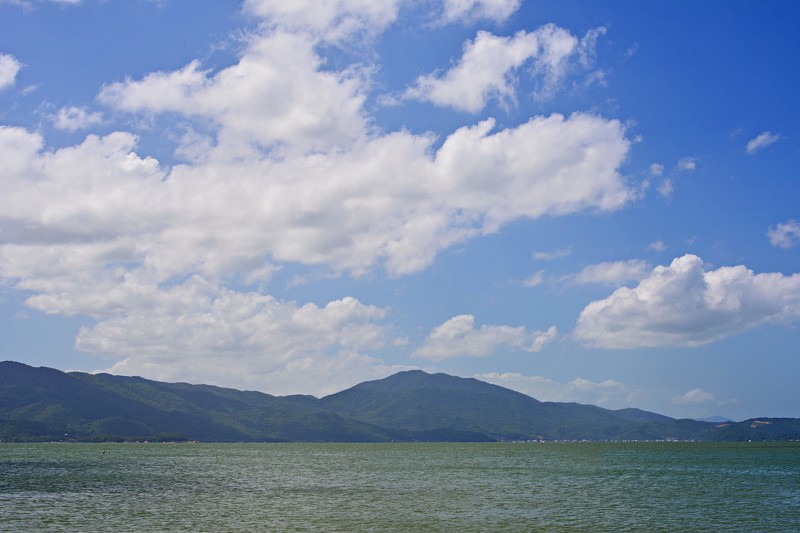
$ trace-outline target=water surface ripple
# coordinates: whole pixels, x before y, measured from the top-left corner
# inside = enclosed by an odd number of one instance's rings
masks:
[[[446,444],[413,443],[401,444],[0,444],[0,531],[533,531],[800,531],[800,443],[540,443]]]

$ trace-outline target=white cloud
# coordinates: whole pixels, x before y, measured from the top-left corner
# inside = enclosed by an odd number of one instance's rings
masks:
[[[15,242],[34,246],[29,240],[49,239],[65,246],[63,253],[69,255],[69,243],[134,241],[136,260],[162,279],[196,273],[213,277],[256,268],[267,259],[316,264],[359,273],[383,263],[393,275],[424,269],[440,250],[479,232],[493,231],[509,221],[522,217],[565,214],[587,209],[613,210],[623,206],[630,195],[615,167],[624,157],[628,146],[618,123],[581,115],[567,119],[557,116],[536,118],[514,129],[489,134],[490,123],[455,131],[435,154],[430,155],[430,138],[398,133],[361,142],[349,152],[292,157],[176,166],[167,174],[153,158],[140,158],[134,151],[136,138],[121,132],[101,138],[89,136],[83,144],[47,153],[39,152],[43,139],[18,128],[0,129],[0,152],[6,169],[0,215],[17,228]],[[33,250],[21,253],[36,258]]]
[[[253,145],[263,149],[279,149],[304,152],[325,151],[347,147],[365,135],[366,121],[362,113],[363,96],[360,92],[360,81],[352,71],[334,72],[320,70],[321,60],[315,52],[313,39],[301,35],[277,32],[252,39],[240,62],[215,74],[201,70],[200,63],[195,60],[179,71],[151,73],[139,81],[130,80],[105,86],[98,97],[102,102],[128,112],[177,112],[189,117],[213,120],[216,125],[216,149],[208,157],[225,158],[253,157]]]
[[[521,0],[444,0],[443,22],[454,22],[458,21],[473,22],[482,19],[488,19],[499,23],[504,21],[512,15],[519,7]]]
[[[379,322],[386,314],[385,310],[365,305],[350,296],[321,307],[311,304],[299,305],[256,293],[237,292],[219,287],[199,277],[193,277],[182,284],[164,289],[128,274],[122,282],[113,288],[98,308],[97,294],[72,294],[68,304],[100,319],[95,326],[81,328],[75,343],[78,349],[124,358],[110,370],[130,374],[141,374],[164,380],[188,379],[194,382],[209,382],[247,388],[256,388],[274,393],[309,392],[323,393],[357,383],[358,376],[373,375],[388,371],[379,361],[364,355],[363,350],[379,348],[387,343],[387,332]],[[291,381],[283,381],[288,374],[293,374]]]
[[[530,288],[535,287],[539,285],[543,282],[543,270],[539,270],[531,275],[529,277],[522,281],[522,285]]]
[[[98,124],[102,122],[102,115],[98,112],[87,112],[85,109],[76,107],[68,107],[60,109],[54,119],[54,124],[57,129],[73,132]]]
[[[765,131],[749,141],[746,146],[746,150],[749,155],[753,155],[760,150],[771,145],[780,139],[780,134],[774,134],[769,131]]]
[[[664,242],[659,240],[660,241],[655,241],[649,244],[647,248],[649,250],[657,251],[658,252],[662,252],[666,250],[666,246]]]
[[[524,218],[621,209],[634,196],[619,171],[631,146],[621,122],[587,114],[539,116],[509,129],[495,129],[492,119],[442,134],[441,144],[432,134],[377,131],[363,104],[370,82],[355,68],[331,69],[318,53],[319,40],[344,31],[349,15],[387,25],[393,16],[385,5],[357,15],[361,2],[320,3],[321,14],[308,11],[315,3],[250,2],[252,13],[275,17],[272,25],[250,38],[237,63],[218,71],[206,70],[197,60],[180,69],[153,73],[103,87],[98,101],[140,119],[169,112],[184,136],[178,151],[187,162],[169,166],[137,152],[137,137],[127,131],[89,137],[74,146],[47,150],[44,137],[23,128],[0,126],[0,282],[27,292],[27,305],[45,313],[90,316],[98,323],[81,331],[77,346],[124,360],[113,368],[157,378],[204,380],[244,386],[245,372],[231,367],[212,379],[238,350],[269,384],[294,372],[323,379],[322,369],[356,377],[358,364],[372,377],[387,370],[364,352],[387,341],[379,321],[385,312],[346,298],[346,319],[335,333],[325,329],[338,309],[334,302],[309,311],[318,321],[305,340],[298,338],[296,317],[306,304],[280,301],[267,295],[228,288],[242,282],[258,288],[285,264],[319,265],[326,274],[363,274],[380,268],[394,276],[424,270],[442,249]],[[488,346],[536,349],[556,333],[488,325],[472,332]],[[59,126],[69,129],[94,124],[100,117],[81,108],[66,108]],[[276,28],[282,17],[297,17],[298,29],[309,16],[312,29],[289,33]],[[288,359],[258,341],[291,350]],[[332,5],[345,10],[332,19],[323,12]],[[175,130],[163,134],[177,139]]]
[[[672,403],[678,405],[696,405],[708,403],[714,401],[714,395],[701,388],[695,388],[680,396],[672,398]]]
[[[564,402],[574,402],[602,406],[609,408],[622,408],[635,401],[636,395],[629,387],[622,383],[614,380],[607,380],[600,382],[595,382],[579,377],[565,384],[542,376],[530,376],[517,373],[502,373],[492,372],[474,376],[478,379],[514,390],[535,398],[541,401]]]
[[[779,223],[776,227],[770,228],[767,234],[770,241],[773,246],[786,249],[791,248],[800,244],[800,223],[794,220],[790,220],[783,223]]]
[[[19,230],[16,235],[1,234],[0,242],[13,238],[14,242],[25,245],[47,243],[72,244],[107,241],[130,236],[163,225],[158,213],[166,207],[159,204],[155,196],[163,184],[163,174],[157,161],[151,158],[139,158],[132,150],[137,138],[127,133],[115,133],[102,138],[90,136],[80,145],[44,153],[40,152],[43,139],[20,128],[0,127],[0,157],[4,162],[4,171],[1,178],[4,193],[0,198],[0,218]]]
[[[581,284],[600,283],[608,285],[619,285],[629,281],[639,281],[647,276],[648,266],[646,261],[633,259],[625,261],[602,262],[597,264],[590,265],[584,268],[578,273],[570,277],[571,281],[576,284]]]
[[[665,168],[663,164],[655,163],[654,163],[650,165],[649,170],[652,176],[662,176],[664,172]]]
[[[674,191],[674,185],[671,179],[667,178],[662,181],[657,190],[662,197],[668,200],[671,199],[672,195]]]
[[[597,53],[596,54],[597,43],[600,37],[606,34],[608,28],[602,27],[599,27],[588,30],[581,39],[578,48],[579,60],[581,64],[585,69],[589,69],[595,64]],[[605,80],[606,72],[602,71],[596,71],[589,74],[587,81],[587,85],[595,82],[605,86],[606,84]]]
[[[800,320],[800,274],[788,276],[778,273],[755,274],[743,266],[723,267],[707,272],[700,257],[686,255],[674,260],[670,266],[658,266],[635,288],[619,288],[608,298],[590,303],[582,312],[573,335],[588,345],[607,348],[629,348],[663,346],[693,346],[705,344],[769,323],[785,323]]]
[[[461,128],[448,137],[436,155],[435,162],[441,177],[437,182],[449,190],[447,196],[451,205],[468,212],[479,212],[483,215],[484,228],[493,231],[503,224],[520,216],[533,218],[546,214],[559,215],[591,208],[608,211],[617,209],[633,198],[633,193],[621,184],[621,178],[610,161],[623,158],[630,144],[623,136],[623,127],[619,122],[602,120],[590,115],[576,114],[567,119],[560,115],[537,117],[515,128],[491,133],[495,121],[487,120],[475,126]]]
[[[253,237],[257,257],[269,254],[278,260],[333,264],[337,269],[363,271],[381,260],[396,275],[425,268],[439,250],[481,231],[493,231],[514,218],[568,213],[588,209],[613,210],[622,207],[632,196],[617,171],[630,148],[621,123],[587,115],[537,117],[517,127],[492,133],[493,120],[452,132],[435,155],[431,153],[433,137],[400,132],[371,136],[364,113],[361,80],[340,72],[322,71],[311,40],[297,35],[274,33],[253,40],[239,63],[212,75],[195,62],[178,71],[150,74],[141,80],[107,85],[100,94],[100,100],[129,112],[174,112],[213,120],[218,126],[214,140],[191,134],[181,152],[199,158],[193,164],[177,168],[169,180],[176,195],[186,182],[188,198],[196,197],[201,182],[238,206],[237,212],[250,214],[261,230]],[[205,227],[213,234],[232,225],[222,222]],[[237,186],[225,185],[224,175],[239,175]],[[195,209],[203,209],[207,198],[196,198]],[[225,218],[239,215],[226,212],[215,215]]]
[[[244,11],[263,19],[267,25],[294,32],[302,32],[312,35],[316,38],[335,42],[365,33],[375,35],[379,34],[396,19],[401,0],[306,0],[244,0]]]
[[[696,158],[692,157],[687,157],[679,160],[678,163],[678,169],[682,171],[694,171],[697,167],[697,163]]]
[[[21,178],[20,174],[25,171],[29,162],[37,156],[43,145],[43,138],[39,135],[20,128],[5,126],[0,126],[0,153],[3,159],[3,172],[0,176],[4,181],[3,186],[7,185],[5,181],[12,177]],[[0,205],[2,202],[3,194],[0,198]],[[4,192],[8,194],[8,189]]]
[[[518,350],[537,353],[545,344],[554,340],[557,334],[556,326],[552,326],[546,331],[529,331],[522,327],[513,327],[502,325],[483,325],[476,330],[474,315],[458,315],[437,326],[430,334],[423,345],[413,353],[415,357],[437,360],[461,356],[484,357],[492,355],[499,349]]]
[[[0,4],[5,4],[17,5],[27,9],[33,8],[35,4],[49,3],[69,5],[77,5],[81,4],[84,0],[0,0]]]
[[[534,260],[541,261],[549,261],[569,256],[572,252],[572,247],[567,248],[557,249],[553,251],[535,251],[532,255]]]
[[[524,65],[531,63],[533,75],[538,76],[539,84],[535,97],[542,99],[551,98],[572,66],[571,60],[589,61],[596,38],[580,41],[568,31],[549,23],[531,33],[521,31],[510,37],[497,36],[485,31],[479,31],[474,41],[465,44],[461,58],[455,66],[443,74],[438,73],[421,76],[404,94],[405,98],[424,100],[436,104],[474,113],[482,110],[490,99],[494,99],[505,105],[516,103],[516,73]]]
[[[20,62],[12,55],[0,53],[0,90],[13,86],[15,82],[17,74],[22,66]]]
[[[378,35],[396,20],[400,9],[405,4],[404,0],[384,0],[377,2],[373,0],[294,0],[290,2],[279,0],[244,0],[244,12],[259,18],[269,27],[313,35],[315,39],[337,42],[351,38]],[[500,23],[507,19],[519,8],[520,0],[443,0],[441,20],[445,23],[461,22],[472,23],[482,20],[488,20]]]

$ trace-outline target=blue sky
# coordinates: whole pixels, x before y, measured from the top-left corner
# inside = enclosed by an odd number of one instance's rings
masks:
[[[612,408],[634,406],[678,417],[800,416],[800,174],[798,91],[800,87],[800,6],[792,2],[530,2],[511,0],[154,1],[0,0],[0,358],[69,370],[98,371],[265,391],[322,395],[413,367],[478,378],[552,401],[574,401]]]

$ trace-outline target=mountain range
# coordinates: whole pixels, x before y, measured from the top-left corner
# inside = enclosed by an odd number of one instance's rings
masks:
[[[188,440],[214,442],[287,442],[489,441],[510,440],[800,440],[800,418],[763,418],[725,423],[678,419],[633,408],[615,410],[575,403],[541,402],[532,397],[478,380],[416,370],[401,372],[380,380],[364,382],[346,390],[321,398],[303,395],[275,396],[259,392],[183,383],[165,383],[136,377],[68,372],[7,361],[0,363],[0,442],[41,441]]]

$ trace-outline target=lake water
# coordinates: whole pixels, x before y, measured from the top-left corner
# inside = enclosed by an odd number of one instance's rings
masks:
[[[800,531],[800,443],[540,443],[442,444],[417,443],[409,444],[0,444],[0,531],[555,531]]]

